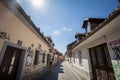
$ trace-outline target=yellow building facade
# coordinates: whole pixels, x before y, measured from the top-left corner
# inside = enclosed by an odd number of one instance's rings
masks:
[[[43,71],[46,67],[47,63],[47,55],[49,52],[49,50],[51,47],[44,37],[44,36],[40,31],[35,25],[30,18],[19,5],[16,1],[13,0],[9,1],[5,0],[1,0],[0,3],[0,78],[3,80],[29,80],[33,78]]]

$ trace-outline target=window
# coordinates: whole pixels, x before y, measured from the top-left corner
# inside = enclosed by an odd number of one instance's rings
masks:
[[[49,49],[49,52],[52,53],[52,49]]]
[[[39,51],[36,51],[35,53],[34,64],[35,65],[37,65],[39,62]]]
[[[78,51],[79,63],[81,66],[82,64],[82,55],[80,51]]]
[[[43,53],[42,59],[42,63],[45,63],[45,53]]]
[[[27,54],[26,61],[26,66],[25,64],[26,67],[31,66],[32,62],[32,59],[33,55],[31,54]]]
[[[73,61],[75,64],[75,53],[73,53]]]

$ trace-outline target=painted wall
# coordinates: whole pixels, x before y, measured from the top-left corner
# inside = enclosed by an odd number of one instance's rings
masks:
[[[49,47],[45,41],[43,40],[41,36],[39,36],[39,34],[35,32],[34,28],[30,29],[30,26],[28,26],[31,25],[26,21],[25,21],[28,25],[26,25],[21,21],[7,8],[0,2],[0,33],[4,33],[8,34],[5,36],[9,37],[9,41],[8,39],[0,38],[0,53],[1,51],[5,40],[6,41],[10,42],[16,44],[17,44],[18,40],[22,42],[22,46],[26,48],[27,51],[28,49],[28,48],[32,46],[33,54],[31,60],[32,58],[31,62],[32,60],[32,65],[27,67],[25,67],[26,63],[27,54],[28,54],[30,53],[26,53],[25,58],[24,69],[23,73],[26,74],[24,73],[28,73],[30,72],[41,68],[46,66],[46,62],[45,64],[41,64],[40,62],[40,64],[36,66],[37,65],[33,65],[34,60],[35,56],[35,50],[37,50],[39,46],[40,43],[42,49],[46,54],[49,53]],[[18,16],[21,16],[21,19],[25,20],[24,18],[19,12]],[[17,9],[16,11],[15,9],[16,13],[18,13]],[[1,34],[0,34],[0,35],[4,36]]]
[[[111,59],[111,61],[113,65],[113,67],[115,74],[117,80],[120,80],[120,26],[119,28],[120,24],[119,23],[120,19],[120,15],[119,15],[111,21],[98,31],[87,39],[81,43],[73,49],[74,51],[74,52],[78,49],[85,53],[88,53],[88,61],[89,65],[90,75],[92,74],[91,71],[92,71],[91,68],[90,61],[89,50],[88,52],[89,48],[91,48],[97,46],[104,43],[108,43],[107,44],[109,51]],[[85,52],[83,48],[87,49],[85,50]],[[86,61],[82,62],[84,63]],[[87,63],[83,64],[85,65]],[[84,68],[83,70],[85,71]]]
[[[81,52],[85,54],[86,52],[87,54],[88,49],[99,45],[105,43],[107,43],[110,55],[111,59],[112,59],[112,63],[115,74],[117,80],[120,80],[120,29],[117,29],[110,31],[112,33],[106,33],[105,36],[99,38],[93,41],[86,45],[85,44],[85,49],[83,45],[83,48],[80,48]],[[86,65],[87,67],[87,63],[89,63],[84,60],[82,60],[83,62],[83,66]],[[87,70],[85,67],[83,69],[80,65],[79,67],[83,70],[86,71]],[[89,64],[88,66],[90,67],[88,69],[90,69],[90,73],[91,72],[91,68]],[[88,56],[89,58],[89,55],[84,55],[84,57]],[[89,62],[90,64],[90,61]]]
[[[119,29],[114,32],[110,34],[108,34],[106,38],[107,38],[107,43],[110,55],[112,62],[112,63],[116,77],[117,80],[120,80],[120,29]],[[119,27],[119,26],[118,25],[118,27]]]
[[[37,36],[31,31],[30,31],[29,27],[28,29],[26,25],[25,25],[14,15],[6,8],[1,4],[0,5],[1,10],[2,8],[0,15],[1,20],[0,21],[0,31],[5,32],[10,35],[10,42],[15,43],[16,44],[18,40],[21,40],[23,42],[22,46],[28,47],[33,43],[35,48],[37,48],[39,43],[40,44],[42,45],[42,48],[46,49],[48,52],[48,47],[45,43],[45,42],[42,41],[41,37],[37,38],[39,37]]]

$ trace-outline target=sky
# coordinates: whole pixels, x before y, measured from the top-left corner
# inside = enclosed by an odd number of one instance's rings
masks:
[[[118,0],[17,0],[20,5],[24,10],[31,18],[33,22],[34,22],[36,26],[40,28],[40,31],[44,33],[44,35],[48,36],[52,36],[51,37],[55,44],[55,48],[59,51],[64,54],[66,51],[67,45],[75,41],[75,34],[78,33],[84,33],[85,31],[86,30],[82,29],[83,20],[86,18],[105,18],[119,6]]]

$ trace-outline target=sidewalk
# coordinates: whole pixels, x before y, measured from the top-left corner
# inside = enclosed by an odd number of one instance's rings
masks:
[[[66,64],[76,77],[80,80],[88,80],[83,76],[82,75],[79,71],[80,70],[78,70],[74,67],[73,67],[71,63],[70,65],[70,63],[66,61],[65,64],[66,62]]]

